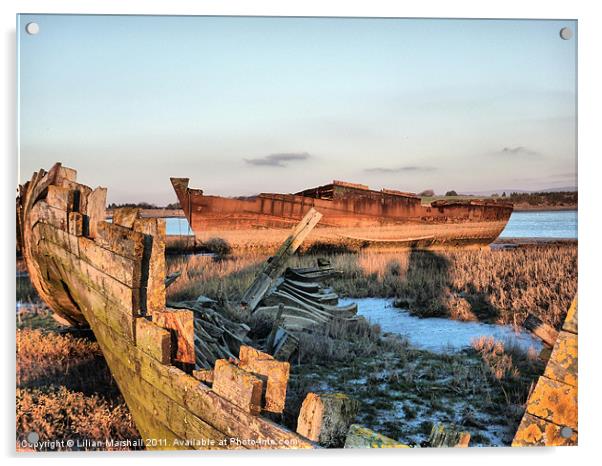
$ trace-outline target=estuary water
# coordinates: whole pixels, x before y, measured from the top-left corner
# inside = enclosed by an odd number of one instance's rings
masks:
[[[537,351],[541,351],[542,345],[540,341],[525,330],[517,332],[510,325],[500,325],[477,322],[465,322],[444,318],[422,318],[412,315],[406,310],[394,307],[391,299],[377,298],[346,298],[340,300],[340,305],[345,305],[355,302],[358,306],[358,315],[364,316],[370,323],[379,325],[382,331],[401,335],[407,338],[411,346],[435,352],[459,351],[470,346],[472,341],[482,336],[489,337],[502,341],[506,344],[515,345],[527,350],[531,347]]]
[[[530,212],[513,212],[506,227],[501,233],[500,238],[552,238],[577,239],[577,210],[571,210],[569,211],[552,211]]]

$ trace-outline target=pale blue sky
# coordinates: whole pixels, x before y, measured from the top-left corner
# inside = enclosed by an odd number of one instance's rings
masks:
[[[576,29],[575,21],[365,19],[22,15],[18,18],[21,176],[23,182],[33,171],[59,161],[78,170],[81,182],[109,187],[109,201],[148,201],[162,204],[176,200],[168,176],[185,176],[208,194],[245,195],[262,191],[289,192],[339,179],[404,190],[481,191],[492,189],[537,189],[576,185],[575,121],[576,115],[576,38],[561,40],[559,30],[566,26]],[[36,36],[26,35],[23,27],[32,20],[41,26]]]

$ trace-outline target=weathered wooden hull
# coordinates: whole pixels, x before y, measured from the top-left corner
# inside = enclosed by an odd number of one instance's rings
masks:
[[[180,337],[173,328],[163,328],[159,323],[173,311],[165,307],[164,222],[159,219],[143,219],[127,215],[119,215],[110,223],[105,222],[105,188],[93,190],[76,182],[76,173],[57,164],[48,172],[42,170],[34,175],[31,181],[20,187],[20,195],[17,203],[20,242],[31,280],[39,294],[55,313],[75,325],[91,327],[105,356],[110,369],[128,405],[138,429],[148,448],[168,449],[281,448],[312,448],[316,445],[307,439],[251,412],[235,397],[225,395],[241,393],[247,381],[259,384],[261,380],[223,360],[221,364],[237,376],[234,380],[227,379],[220,392],[215,387],[211,388],[175,365]]]
[[[575,298],[568,312],[561,330],[557,335],[553,348],[544,373],[538,380],[527,402],[525,412],[512,442],[512,446],[572,446],[578,444],[578,309],[577,298]]]
[[[172,178],[172,183],[182,208],[197,239],[202,241],[214,237],[223,238],[233,246],[248,249],[263,247],[273,248],[284,240],[290,229],[313,207],[323,214],[323,219],[304,244],[308,247],[316,243],[338,244],[353,249],[372,247],[387,249],[416,247],[487,245],[495,240],[505,227],[513,209],[512,204],[504,202],[482,201],[440,201],[424,206],[418,197],[389,191],[373,191],[366,188],[348,189],[340,196],[327,199],[307,196],[316,194],[312,192],[293,194],[262,194],[248,198],[229,198],[205,195],[201,190],[188,188],[188,179]]]

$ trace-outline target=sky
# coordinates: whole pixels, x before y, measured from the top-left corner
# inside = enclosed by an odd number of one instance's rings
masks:
[[[336,179],[366,184],[375,189],[387,188],[418,192],[430,188],[439,193],[521,189],[530,190],[576,186],[576,20],[482,20],[136,16],[21,15],[17,18],[18,56],[20,183],[30,178],[32,172],[59,162],[78,170],[78,180],[91,186],[108,186],[108,202],[150,202],[160,205],[177,201],[168,177],[190,177],[190,185],[216,195],[248,195],[264,192],[294,192]],[[24,27],[34,21],[40,26],[37,35],[26,34]],[[564,27],[572,28],[573,38],[564,41],[558,32]]]

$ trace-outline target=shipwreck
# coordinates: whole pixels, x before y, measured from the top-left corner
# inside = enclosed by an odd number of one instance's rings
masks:
[[[248,232],[254,229],[262,238],[262,243],[272,249],[286,238],[288,230],[313,208],[322,213],[323,217],[319,225],[308,239],[307,246],[317,243],[337,244],[355,250],[367,247],[392,249],[410,247],[481,246],[492,243],[505,227],[513,210],[513,204],[502,200],[438,200],[425,205],[417,195],[389,189],[372,190],[366,185],[338,181],[292,194],[263,193],[253,197],[235,198],[206,195],[203,190],[190,188],[188,178],[170,178],[185,215],[197,239],[201,241],[217,236],[242,249],[257,247],[256,238]]]
[[[286,261],[315,230],[324,216],[312,206],[298,210],[299,222],[286,219],[279,225],[286,233],[275,254],[266,261],[236,307],[236,312],[272,315],[273,327],[267,338],[251,340],[248,335],[249,327],[210,299],[200,296],[194,301],[167,303],[165,288],[178,279],[177,274],[165,277],[165,223],[162,219],[141,217],[138,209],[116,209],[110,222],[106,215],[106,187],[93,189],[77,182],[75,170],[56,164],[49,171],[41,170],[19,189],[16,206],[18,245],[37,293],[64,324],[92,330],[148,449],[219,449],[344,447],[351,448],[398,448],[406,445],[353,423],[359,404],[342,393],[309,393],[302,403],[295,432],[278,422],[285,407],[291,355],[295,352],[299,333],[338,320],[353,326],[358,317],[356,305],[339,306],[338,296],[322,282],[337,273],[326,259],[319,259],[314,267],[287,269]],[[564,445],[577,443],[576,397],[577,385],[576,358],[577,310],[575,301],[562,330],[557,336],[534,325],[540,335],[545,334],[553,351],[545,374],[540,378],[515,439],[515,445]],[[468,446],[471,434],[435,425],[428,446]],[[553,404],[560,399],[559,409]]]

